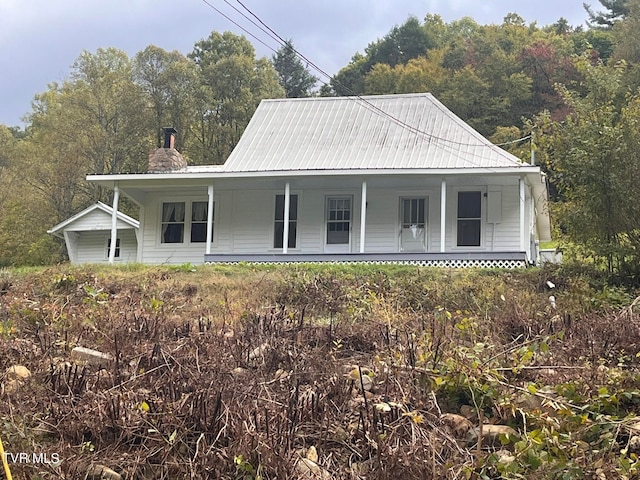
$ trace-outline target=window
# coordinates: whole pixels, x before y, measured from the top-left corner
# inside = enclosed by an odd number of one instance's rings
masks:
[[[192,202],[191,217],[191,243],[199,243],[206,242],[207,223],[208,211],[208,202],[202,201]],[[215,217],[215,205],[214,203],[213,213]],[[213,242],[213,227],[211,239]]]
[[[185,202],[167,202],[162,204],[161,240],[162,243],[182,243],[184,240],[185,214]]]
[[[481,210],[482,194],[478,191],[460,191],[458,195],[457,220],[457,246],[481,246]]]
[[[425,198],[403,198],[401,207],[402,211],[402,229],[420,228],[425,229]]]
[[[400,198],[400,242],[399,247],[401,252],[422,252],[426,251],[426,197],[420,197],[416,198]]]
[[[351,208],[351,198],[345,197],[330,197],[327,201],[327,236],[326,241],[327,245],[344,244],[349,244],[350,238]]]
[[[281,194],[277,194],[275,201],[274,241],[274,248],[283,248],[284,226],[284,214],[285,196]],[[290,195],[289,216],[289,227],[288,248],[296,248],[297,226],[297,213],[298,195],[295,194]]]
[[[120,238],[117,238],[116,241],[115,254],[115,258],[119,258],[120,256]],[[110,254],[111,242],[111,238],[107,238],[107,243],[106,258],[108,259]]]

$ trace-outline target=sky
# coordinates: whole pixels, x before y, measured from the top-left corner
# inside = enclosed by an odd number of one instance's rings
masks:
[[[52,82],[60,83],[69,78],[73,63],[83,51],[96,52],[98,48],[114,47],[124,51],[131,57],[149,45],[155,45],[169,51],[176,50],[188,55],[196,42],[209,36],[212,31],[228,31],[247,36],[256,49],[257,55],[271,57],[280,46],[243,18],[230,5],[242,10],[238,0],[4,0],[0,0],[0,18],[4,19],[0,33],[0,124],[24,127],[23,117],[31,111],[31,103],[35,95],[46,91]],[[243,4],[281,37],[292,41],[298,51],[328,74],[334,74],[348,63],[355,52],[363,52],[367,45],[388,33],[393,26],[401,24],[412,15],[423,21],[426,14],[439,14],[446,23],[468,16],[480,24],[500,24],[507,13],[518,13],[528,23],[535,22],[540,26],[552,24],[563,16],[572,26],[583,25],[587,17],[582,0],[538,0],[534,1],[496,0],[241,0]],[[267,44],[263,45],[211,8],[219,10]],[[599,10],[600,3],[587,1]]]

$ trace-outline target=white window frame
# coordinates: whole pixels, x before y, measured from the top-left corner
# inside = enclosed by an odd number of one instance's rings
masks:
[[[158,207],[158,224],[156,240],[156,247],[162,249],[174,249],[179,246],[183,248],[194,247],[198,247],[202,246],[203,250],[206,244],[206,240],[202,242],[191,242],[192,211],[194,202],[205,202],[208,206],[208,199],[205,197],[194,197],[190,198],[180,197],[178,198],[163,198],[159,200]],[[162,216],[163,214],[163,203],[185,203],[185,219],[183,223],[183,242],[167,243],[163,242],[162,228],[163,222]],[[218,232],[219,228],[215,228],[216,220],[219,214],[219,210],[220,200],[218,195],[214,195],[213,237],[211,243],[212,247],[217,246]]]
[[[351,253],[353,246],[353,235],[354,225],[358,220],[355,215],[354,201],[355,195],[350,192],[337,192],[333,193],[326,193],[324,197],[324,205],[322,221],[323,221],[322,238],[323,251],[326,253]],[[329,205],[329,201],[333,199],[349,199],[350,203],[350,209],[349,230],[348,234],[349,241],[345,244],[328,244],[327,241],[329,218],[328,220]],[[336,222],[344,222],[344,220],[336,220]]]

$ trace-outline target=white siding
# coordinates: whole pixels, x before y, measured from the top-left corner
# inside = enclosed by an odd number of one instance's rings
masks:
[[[106,263],[108,259],[107,247],[110,236],[110,231],[89,231],[85,232],[80,232],[77,238],[77,252],[76,263]],[[137,250],[137,242],[135,233],[133,229],[118,230],[118,237],[120,240],[120,256],[115,258],[115,263],[123,263],[136,262]]]
[[[71,223],[65,230],[70,231],[99,231],[110,230],[112,225],[112,216],[106,212],[97,209],[81,217]],[[131,228],[131,225],[127,224],[118,218],[118,228]]]
[[[234,196],[232,226],[232,253],[264,253],[273,249],[272,236],[273,229],[275,192],[263,190],[244,190],[235,192]]]
[[[501,223],[487,223],[487,197],[483,195],[488,191],[487,185],[460,185],[448,186],[447,197],[447,216],[446,251],[460,251],[464,250],[479,251],[520,251],[519,214],[520,210],[519,203],[519,187],[516,179],[515,183],[501,187],[502,208]],[[457,193],[462,190],[474,190],[483,192],[482,200],[481,247],[457,247]],[[439,232],[437,239],[432,231],[431,236],[434,242],[434,249],[439,247]],[[438,204],[437,214],[438,220],[438,225],[431,224],[439,230],[439,198],[433,198]]]
[[[191,195],[158,195],[148,196],[149,200],[145,205],[142,222],[143,227],[142,236],[142,256],[141,261],[145,263],[156,264],[166,263],[170,264],[203,263],[206,243],[190,243],[191,202],[198,201],[207,202],[207,195],[195,194]],[[184,243],[161,244],[161,215],[163,202],[185,202],[185,218]],[[216,222],[218,218],[219,211],[226,202],[218,201],[219,196],[214,194],[216,202],[214,224],[214,247],[218,235]]]
[[[284,189],[238,189],[234,191],[215,189],[214,239],[211,252],[219,254],[250,254],[281,253],[282,249],[273,248],[275,196],[284,193]],[[424,179],[400,180],[389,189],[370,181],[367,197],[366,236],[365,253],[391,253],[399,251],[398,238],[400,198],[405,197],[427,197],[427,252],[440,252],[440,178],[428,184]],[[202,263],[204,259],[205,243],[189,243],[190,202],[207,201],[206,195],[201,192],[190,195],[152,195],[143,210],[142,261],[146,263]],[[482,246],[468,250],[477,251],[519,251],[519,191],[516,179],[497,186],[490,186],[477,179],[447,183],[447,251],[463,251],[456,244],[457,192],[461,189],[481,190],[484,194],[490,188],[501,191],[502,211],[496,223],[487,223],[487,198],[483,196]],[[360,224],[360,184],[356,182],[346,188],[327,188],[323,184],[299,185],[294,178],[291,182],[291,194],[298,195],[298,222],[296,248],[289,248],[289,253],[322,253],[324,248],[326,196],[349,195],[353,197],[352,216],[351,252],[359,252]],[[161,209],[162,202],[186,202],[185,242],[178,244],[161,244],[160,239]]]
[[[486,236],[487,246],[494,251],[520,251],[520,234],[519,230],[520,226],[519,188],[517,184],[512,186],[505,186],[502,190],[502,200],[503,204],[502,215],[502,222],[495,224],[495,233],[492,232],[492,225],[488,224],[486,230]],[[495,243],[492,245],[492,238]]]

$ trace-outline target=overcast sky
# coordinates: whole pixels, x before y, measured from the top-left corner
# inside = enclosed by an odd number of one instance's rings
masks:
[[[230,31],[247,36],[255,46],[259,56],[271,56],[273,51],[260,44],[214,10],[214,6],[259,37],[274,49],[280,47],[238,14],[228,4],[243,8],[234,0],[56,0],[0,0],[0,17],[4,23],[0,29],[0,123],[11,126],[22,125],[21,118],[31,111],[31,102],[35,94],[46,91],[49,83],[64,81],[69,75],[71,65],[83,50],[94,52],[99,48],[113,47],[126,51],[131,57],[149,45],[155,45],[167,50],[177,50],[185,54],[191,51],[195,42],[207,37],[213,31]],[[500,24],[507,13],[516,12],[528,23],[536,21],[539,26],[549,25],[564,16],[572,26],[583,24],[587,16],[580,0],[249,0],[241,2],[282,37],[292,39],[296,49],[328,73],[333,74],[348,63],[354,53],[363,51],[367,44],[386,34],[395,25],[403,23],[411,14],[422,20],[427,13],[440,14],[446,23],[469,15],[480,24]],[[593,0],[592,5],[599,7],[599,1]]]

